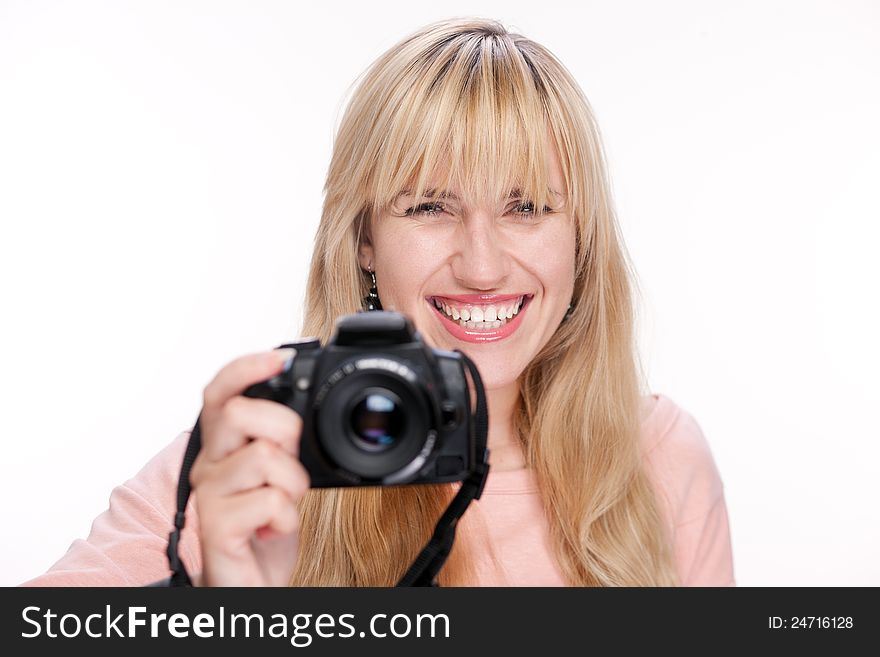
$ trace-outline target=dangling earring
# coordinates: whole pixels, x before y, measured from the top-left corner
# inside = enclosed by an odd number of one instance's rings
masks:
[[[372,269],[371,262],[368,268],[368,270],[371,276],[371,286],[369,290],[368,295],[363,298],[363,304],[366,311],[377,311],[382,310],[381,303],[378,294],[376,278],[375,274]]]
[[[563,321],[569,319],[574,312],[574,310],[575,306],[573,302],[571,302],[568,307],[563,319]]]

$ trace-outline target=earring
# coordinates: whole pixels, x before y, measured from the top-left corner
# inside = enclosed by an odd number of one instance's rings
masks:
[[[570,303],[564,316],[563,321],[567,320],[574,312],[574,302]]]
[[[370,263],[368,270],[371,277],[371,286],[369,290],[368,295],[363,298],[363,304],[366,311],[378,311],[382,310],[381,303],[378,294],[376,278],[375,274]]]

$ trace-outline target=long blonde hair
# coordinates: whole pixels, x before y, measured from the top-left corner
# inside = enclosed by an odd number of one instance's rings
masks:
[[[653,489],[643,469],[639,440],[642,375],[635,337],[632,298],[635,278],[620,236],[610,194],[604,153],[590,104],[569,72],[547,49],[490,19],[460,18],[431,23],[395,44],[364,72],[338,126],[324,192],[325,198],[309,273],[302,334],[329,339],[337,316],[358,311],[369,286],[357,260],[358,244],[369,235],[369,224],[389,208],[396,194],[414,184],[416,200],[423,197],[428,176],[445,170],[447,190],[453,181],[465,195],[504,199],[513,180],[538,208],[559,203],[548,197],[544,153],[550,138],[558,151],[566,186],[565,206],[577,227],[574,309],[520,377],[521,402],[514,420],[529,467],[533,468],[547,513],[554,556],[565,581],[574,586],[663,586],[676,584],[670,546]],[[290,583],[296,586],[392,586],[431,536],[436,521],[454,492],[450,484],[310,490],[301,502],[300,555]],[[469,537],[465,514],[452,552],[437,581],[446,586],[475,585],[475,542]]]

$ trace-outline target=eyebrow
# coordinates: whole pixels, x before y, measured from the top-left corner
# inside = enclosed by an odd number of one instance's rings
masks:
[[[437,190],[432,188],[425,191],[424,197],[432,197],[436,195],[439,198],[448,198],[454,200],[459,200],[458,196],[448,191],[442,191],[437,195]],[[517,187],[510,192],[508,199],[515,199],[523,197],[522,190]],[[399,198],[412,195],[413,191],[407,189],[398,194],[397,198]],[[553,195],[561,197],[562,195],[558,192],[554,190],[549,190]]]

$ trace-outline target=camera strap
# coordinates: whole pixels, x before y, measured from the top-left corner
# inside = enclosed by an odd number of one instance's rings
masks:
[[[472,501],[480,498],[489,471],[487,442],[488,426],[488,413],[482,381],[475,364],[463,353],[457,350],[475,382],[477,400],[474,421],[475,450],[476,462],[457,493],[437,524],[432,538],[418,556],[397,585],[398,587],[419,586],[436,586],[434,578],[445,562],[452,548],[457,522]],[[190,471],[201,448],[200,413],[193,429],[185,452],[177,489],[177,507],[174,519],[174,530],[170,533],[166,552],[172,574],[169,579],[158,582],[153,586],[192,587],[192,581],[179,555],[179,543],[182,530],[185,524],[185,511],[191,492]]]
[[[473,427],[475,439],[476,462],[437,524],[433,536],[398,583],[396,587],[425,586],[437,586],[434,578],[445,562],[453,546],[457,523],[471,502],[481,496],[489,470],[487,441],[488,427],[488,411],[481,378],[474,362],[461,351],[457,351],[470,372],[475,384],[477,401]]]
[[[180,535],[185,523],[185,508],[191,493],[190,472],[194,462],[201,448],[200,420],[201,412],[193,429],[185,452],[177,489],[177,508],[174,519],[174,529],[170,534],[166,552],[172,574],[169,581],[169,585],[179,587],[192,586],[192,581],[179,555],[179,545]]]

